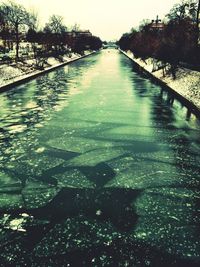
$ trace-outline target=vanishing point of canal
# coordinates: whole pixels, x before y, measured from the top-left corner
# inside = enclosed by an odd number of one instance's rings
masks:
[[[186,116],[187,110],[178,101],[170,102],[169,97],[161,88],[136,72],[130,60],[116,50],[107,49],[89,57],[82,59],[1,94],[0,101],[0,266],[108,266],[136,266],[169,267],[200,266],[200,194],[199,190],[200,180],[200,123],[195,116]]]

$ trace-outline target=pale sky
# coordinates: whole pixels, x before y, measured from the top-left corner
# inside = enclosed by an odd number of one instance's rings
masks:
[[[15,2],[22,4],[28,9],[33,9],[37,11],[39,16],[40,24],[43,25],[47,22],[49,15],[55,14],[63,16],[66,26],[70,26],[76,23],[80,24],[81,29],[89,29],[94,35],[98,36],[103,40],[118,40],[122,34],[129,31],[133,27],[137,27],[143,19],[155,19],[157,14],[162,19],[166,13],[167,14],[174,4],[180,2],[180,0],[125,0],[71,0],[15,0]],[[6,1],[0,0],[0,3]]]

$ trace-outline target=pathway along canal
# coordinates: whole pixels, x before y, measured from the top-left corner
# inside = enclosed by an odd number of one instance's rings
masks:
[[[200,168],[200,123],[194,116],[186,117],[187,110],[177,101],[170,103],[167,94],[161,92],[161,88],[134,71],[131,61],[116,50],[104,50],[95,55],[81,60],[26,83],[0,95],[0,163],[0,262],[1,266],[119,266],[155,266],[199,266],[200,260],[200,195],[199,190]]]

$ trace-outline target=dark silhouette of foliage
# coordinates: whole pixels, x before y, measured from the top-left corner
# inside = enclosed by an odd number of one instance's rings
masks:
[[[140,57],[144,59],[151,57],[155,58],[164,62],[167,62],[171,64],[172,74],[175,79],[175,71],[179,63],[183,62],[191,64],[198,65],[200,58],[200,48],[198,43],[199,35],[199,29],[198,25],[199,19],[200,2],[197,6],[197,1],[191,0],[186,0],[188,1],[183,1],[179,4],[174,5],[169,14],[167,14],[168,22],[164,24],[162,23],[161,28],[156,28],[156,24],[153,28],[151,23],[147,21],[143,21],[139,28],[138,32],[127,33],[122,36],[119,41],[119,45],[122,50],[131,50],[136,57]]]
[[[118,43],[118,44],[122,50],[126,51],[130,49],[130,45],[131,41],[130,34],[126,33],[124,34],[123,34]]]
[[[102,42],[99,37],[93,36],[78,36],[80,37],[76,38],[73,50],[78,53],[83,53],[84,50],[99,50],[102,46]]]

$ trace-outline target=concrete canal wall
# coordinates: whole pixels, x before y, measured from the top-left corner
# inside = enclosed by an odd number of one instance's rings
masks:
[[[139,58],[135,58],[131,52],[126,52],[121,50],[119,51],[129,58],[133,62],[135,66],[138,71],[144,73],[151,79],[155,82],[160,85],[178,99],[179,99],[181,103],[191,110],[191,112],[200,117],[200,72],[183,68],[177,69],[177,78],[174,80],[171,75],[167,75],[163,77],[163,69],[154,70],[152,62],[152,58],[144,62]]]
[[[9,79],[7,82],[3,83],[3,85],[0,85],[0,92],[6,91],[7,90],[13,87],[24,83],[30,80],[47,73],[52,71],[58,68],[62,67],[78,60],[89,56],[95,53],[97,53],[97,51],[94,51],[92,52],[82,56],[79,56],[75,58],[69,60],[46,68],[43,70],[34,70],[29,72],[29,73],[21,75],[18,77]]]

